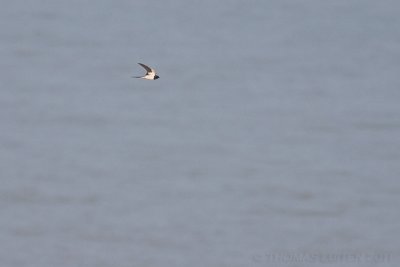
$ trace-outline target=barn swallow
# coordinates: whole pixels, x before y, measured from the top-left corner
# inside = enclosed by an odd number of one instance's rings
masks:
[[[156,71],[153,69],[144,64],[140,63],[137,63],[141,66],[146,70],[146,74],[143,76],[133,77],[136,78],[141,78],[149,80],[155,80],[159,78],[159,77],[160,76],[156,75]]]

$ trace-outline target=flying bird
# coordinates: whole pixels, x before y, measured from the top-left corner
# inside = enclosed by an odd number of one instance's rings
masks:
[[[159,78],[159,77],[160,76],[156,75],[156,71],[153,69],[144,64],[140,63],[137,63],[141,66],[146,70],[146,74],[143,76],[138,76],[133,78],[141,78],[149,80],[155,80]]]

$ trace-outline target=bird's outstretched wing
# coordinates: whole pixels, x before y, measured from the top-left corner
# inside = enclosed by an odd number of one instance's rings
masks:
[[[143,67],[146,71],[148,73],[152,73],[153,72],[154,74],[154,70],[147,66],[147,65],[140,63],[138,63],[139,65]]]

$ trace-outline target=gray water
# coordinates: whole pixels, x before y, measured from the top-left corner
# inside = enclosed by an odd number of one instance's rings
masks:
[[[400,240],[400,89],[400,1],[352,0],[191,1],[177,0],[156,1],[100,0],[71,1],[30,0],[0,2],[0,267],[113,266],[117,267],[330,266],[399,266]],[[131,79],[144,71],[136,62],[142,62],[156,68],[161,78],[155,81]]]

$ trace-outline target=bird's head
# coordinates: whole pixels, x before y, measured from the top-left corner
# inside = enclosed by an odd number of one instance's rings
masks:
[[[157,75],[155,75],[154,78],[155,80],[161,78]]]

